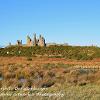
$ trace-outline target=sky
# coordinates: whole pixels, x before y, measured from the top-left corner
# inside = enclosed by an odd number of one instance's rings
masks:
[[[8,45],[10,41],[13,44],[15,44],[17,40],[22,40],[25,45],[26,41],[26,36],[29,35],[33,38],[34,31],[37,35],[38,37],[40,33],[41,34],[45,37],[47,43],[51,42],[62,43],[67,43],[71,45],[95,45],[100,46],[100,0],[0,0],[0,45]]]

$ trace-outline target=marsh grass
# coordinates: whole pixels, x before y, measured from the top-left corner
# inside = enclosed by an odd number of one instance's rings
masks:
[[[13,91],[0,91],[0,93],[4,93],[3,92],[12,94],[12,96],[4,97],[4,99],[2,100],[24,100],[22,99],[31,100],[48,100],[49,97],[49,100],[93,100],[99,100],[100,96],[100,71],[94,71],[90,69],[81,69],[74,68],[74,65],[59,63],[54,64],[49,63],[47,64],[40,65],[36,65],[32,66],[30,63],[29,65],[25,64],[26,65],[19,64],[3,66],[3,69],[1,68],[0,76],[2,76],[5,78],[1,81],[0,82],[0,86],[3,87],[9,87],[7,86],[22,88],[33,88],[34,86],[38,88],[48,88],[44,91],[39,91],[41,90],[35,91],[17,91],[19,90]],[[59,92],[65,95],[63,97],[57,96],[50,96],[52,97],[46,96],[41,96],[27,97],[28,96],[21,97],[19,98],[18,96],[14,97],[14,93],[39,93],[37,92],[45,93],[57,93]]]

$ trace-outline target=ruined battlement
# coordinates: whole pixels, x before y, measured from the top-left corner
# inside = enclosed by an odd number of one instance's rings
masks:
[[[43,47],[46,46],[45,39],[41,34],[38,39],[36,36],[36,34],[34,34],[33,36],[33,40],[29,35],[27,35],[26,40],[26,44],[22,44],[22,40],[17,40],[17,41],[16,45],[21,46],[39,46]],[[10,45],[8,46],[11,46],[11,42]]]
[[[46,45],[45,42],[45,38],[44,37],[40,35],[38,39],[36,36],[36,34],[34,34],[33,41],[28,35],[27,38],[27,44],[25,45],[30,46],[41,46],[42,47]]]

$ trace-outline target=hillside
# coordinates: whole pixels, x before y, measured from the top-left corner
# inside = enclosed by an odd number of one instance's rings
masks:
[[[68,59],[83,60],[91,60],[95,58],[100,58],[100,49],[99,47],[89,46],[56,46],[42,47],[36,46],[38,47],[27,47],[17,46],[13,46],[11,47],[1,48],[0,51],[0,56],[19,56],[34,57],[41,57],[56,58],[64,58]]]

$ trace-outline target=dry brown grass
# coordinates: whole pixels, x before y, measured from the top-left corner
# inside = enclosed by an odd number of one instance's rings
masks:
[[[71,64],[86,65],[100,65],[100,60],[98,59],[83,61],[71,60],[67,60],[63,58],[48,58],[44,57],[44,58],[33,57],[31,61],[29,61],[28,62],[27,57],[0,57],[0,65],[5,65],[20,64],[34,64],[32,65],[37,64],[41,64],[52,63],[56,63]]]
[[[4,78],[5,84],[7,84],[7,86],[13,86],[15,83],[19,88],[21,85],[24,86],[31,87],[35,85],[37,87],[49,87],[53,85],[58,84],[62,85],[63,83],[75,85],[85,85],[89,83],[99,83],[100,81],[100,71],[92,72],[91,70],[88,74],[86,70],[79,70],[71,69],[70,64],[72,67],[72,64],[81,65],[88,65],[92,67],[94,65],[99,65],[99,62],[97,61],[94,62],[94,61],[75,61],[66,60],[61,58],[32,58],[32,61],[28,61],[27,58],[23,57],[9,57],[11,58],[5,57],[0,57],[0,72]],[[24,83],[19,80],[23,79],[27,80]],[[68,66],[65,65],[68,64]],[[50,81],[51,79],[52,81],[52,82]]]

